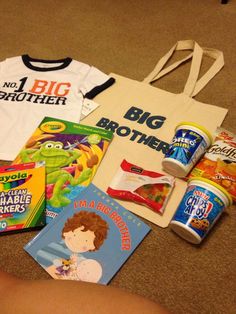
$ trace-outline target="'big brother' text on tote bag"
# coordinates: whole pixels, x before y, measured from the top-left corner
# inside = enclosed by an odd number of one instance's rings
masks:
[[[228,110],[219,107],[199,102],[192,98],[207,84],[224,65],[223,52],[208,48],[202,48],[195,42],[191,40],[184,40],[176,43],[164,57],[160,59],[153,71],[141,82],[114,74],[109,74],[117,80],[114,85],[96,97],[95,101],[101,106],[83,120],[83,124],[93,125],[114,131],[114,138],[94,179],[93,183],[105,192],[123,159],[145,169],[163,173],[161,162],[174,133],[175,126],[181,121],[189,121],[197,123],[203,126],[213,133],[217,126],[221,125]],[[136,214],[162,227],[167,227],[185,191],[186,183],[176,178],[176,184],[163,215],[156,213],[143,205],[118,200],[126,208]],[[174,94],[149,85],[153,82],[176,68],[188,59],[192,60],[189,76],[183,92],[179,94]],[[193,51],[186,57],[165,68],[163,68],[176,50],[189,50]],[[214,62],[206,73],[199,80],[198,78],[203,55],[213,58]]]

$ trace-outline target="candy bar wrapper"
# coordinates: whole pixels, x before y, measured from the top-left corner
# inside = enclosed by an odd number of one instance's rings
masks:
[[[232,197],[235,203],[236,199],[236,135],[230,132],[223,128],[219,127],[216,131],[216,136],[214,142],[201,159],[196,165],[190,173],[188,178],[197,177],[203,177],[211,180],[217,183],[227,190],[227,191]]]
[[[148,170],[146,170],[138,166],[123,160],[116,174],[106,192],[112,197],[121,199],[131,201],[142,204],[146,206],[156,212],[162,214],[164,211],[167,202],[175,183],[174,177],[167,175],[162,174]]]

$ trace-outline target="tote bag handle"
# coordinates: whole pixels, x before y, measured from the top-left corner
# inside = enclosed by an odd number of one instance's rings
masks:
[[[192,61],[189,76],[185,85],[183,93],[191,97],[197,95],[207,84],[221,69],[224,65],[224,60],[222,52],[216,49],[208,48],[201,48],[198,43],[192,40],[185,40],[179,41],[159,60],[154,69],[142,82],[149,84],[157,80],[173,70],[182,64],[192,58]],[[165,68],[164,67],[167,62],[175,52],[182,50],[193,50],[189,55]],[[216,60],[214,62],[205,74],[198,80],[203,54]]]

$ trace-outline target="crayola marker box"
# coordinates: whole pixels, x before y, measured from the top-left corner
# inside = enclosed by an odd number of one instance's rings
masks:
[[[24,231],[42,227],[45,225],[45,167],[44,163],[38,163],[30,162],[32,163],[27,163],[15,165],[8,165],[0,167],[0,234],[9,232]]]

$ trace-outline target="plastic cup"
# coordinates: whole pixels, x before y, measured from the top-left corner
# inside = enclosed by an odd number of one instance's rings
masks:
[[[170,224],[171,229],[184,239],[194,244],[199,244],[203,240],[220,216],[225,209],[232,204],[232,198],[224,188],[212,181],[201,177],[194,177],[193,179],[189,180],[187,188],[185,193]]]
[[[185,177],[190,171],[205,152],[212,142],[212,137],[208,131],[203,127],[191,122],[183,122],[178,124],[175,130],[175,134],[162,162],[162,166],[165,171],[172,175],[176,177]]]

